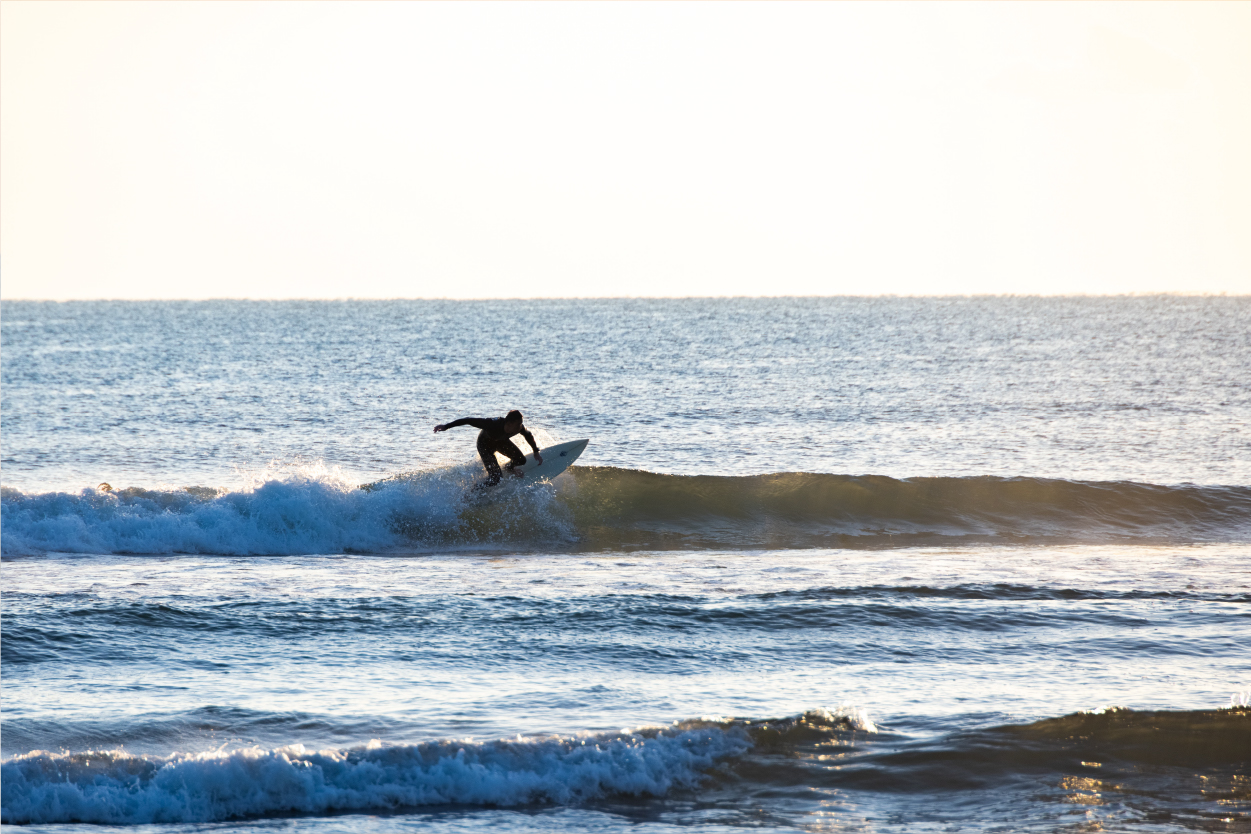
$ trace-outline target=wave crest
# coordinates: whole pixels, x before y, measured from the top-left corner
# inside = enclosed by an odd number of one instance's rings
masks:
[[[0,765],[3,795],[0,817],[6,823],[70,822],[116,824],[213,821],[281,814],[387,809],[450,804],[509,806],[538,803],[571,804],[612,795],[662,796],[674,789],[694,787],[714,762],[747,749],[751,743],[741,728],[694,721],[687,726],[630,733],[478,743],[454,740],[390,747],[376,743],[347,750],[306,751],[302,746],[177,755],[162,759],[109,752],[58,754],[38,750]]]
[[[2,496],[3,551],[8,555],[52,551],[108,553],[216,553],[234,555],[279,555],[495,547],[538,549],[883,547],[981,543],[1207,542],[1251,540],[1251,487],[1148,484],[992,477],[895,479],[886,477],[795,473],[735,477],[667,475],[606,467],[576,467],[553,483],[503,483],[484,496],[470,490],[478,474],[472,466],[400,475],[359,488],[324,468],[299,470],[233,491],[201,488],[29,494],[5,487]]]
[[[944,796],[955,790],[1014,790],[1023,785],[1066,802],[1097,782],[1105,792],[1153,797],[1157,805],[1192,794],[1197,779],[1214,798],[1248,799],[1244,774],[1251,748],[1251,710],[1244,707],[1189,711],[1139,711],[1113,709],[919,738],[880,730],[861,710],[847,707],[777,719],[703,718],[629,732],[524,738],[483,742],[456,739],[389,747],[375,741],[361,747],[310,751],[301,746],[176,754],[166,757],[136,756],[121,751],[66,753],[32,752],[0,763],[0,823],[97,823],[204,822],[277,815],[396,810],[437,805],[515,806],[536,804],[577,805],[623,796],[666,798],[676,792],[725,788],[812,796],[813,791],[867,791]]]

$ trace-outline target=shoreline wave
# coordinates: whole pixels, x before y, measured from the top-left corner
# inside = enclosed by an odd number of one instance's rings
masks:
[[[56,552],[121,554],[202,553],[233,555],[290,555],[482,548],[602,550],[623,549],[776,549],[826,547],[885,547],[976,544],[1179,543],[1251,541],[1251,486],[1160,485],[1129,482],[1091,482],[1019,477],[911,478],[800,473],[741,476],[683,476],[604,467],[575,467],[552,483],[502,485],[487,498],[466,498],[476,473],[469,466],[395,476],[360,488],[323,468],[272,477],[240,490],[201,488],[29,493],[4,486],[0,493],[3,554],[9,556]]]
[[[455,739],[411,745],[384,746],[376,740],[362,747],[311,751],[299,745],[268,750],[258,748],[163,757],[132,756],[121,752],[52,753],[37,750],[4,762],[0,819],[7,823],[66,822],[121,824],[160,822],[205,822],[279,814],[312,814],[356,810],[391,810],[437,805],[515,806],[541,804],[573,805],[612,795],[663,796],[675,789],[694,788],[713,763],[751,747],[745,732],[698,720],[669,728],[596,735],[475,742]]]
[[[483,742],[452,739],[401,745],[370,744],[345,749],[307,750],[302,745],[152,756],[131,755],[121,750],[54,753],[38,750],[0,762],[0,821],[7,823],[103,823],[200,822],[351,811],[383,812],[434,806],[588,805],[618,797],[663,798],[695,791],[741,790],[744,781],[769,791],[858,790],[928,794],[1033,783],[1065,802],[1092,790],[1158,793],[1161,800],[1192,792],[1190,783],[1202,782],[1214,799],[1249,800],[1244,773],[1251,760],[1251,708],[1191,711],[1137,711],[1118,708],[916,739],[878,727],[859,709],[816,710],[782,719],[702,718],[617,733],[524,737]]]

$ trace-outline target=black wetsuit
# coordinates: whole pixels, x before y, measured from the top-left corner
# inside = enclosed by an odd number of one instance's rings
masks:
[[[444,426],[445,430],[464,425],[480,429],[477,441],[477,449],[489,476],[488,483],[493,485],[500,481],[502,474],[501,468],[495,456],[496,451],[510,458],[509,469],[525,463],[525,456],[510,438],[516,434],[521,434],[536,452],[538,447],[532,434],[522,426],[510,434],[505,427],[506,418],[481,418],[467,417],[458,419]]]

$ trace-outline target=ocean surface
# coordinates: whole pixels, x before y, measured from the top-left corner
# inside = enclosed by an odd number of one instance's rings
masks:
[[[1098,297],[301,302],[3,302],[0,315],[0,823],[43,830],[384,832],[459,831],[1251,832],[1251,297]],[[472,428],[432,434],[435,423],[520,409],[542,445],[589,437],[578,464],[551,482],[507,482],[482,494]]]

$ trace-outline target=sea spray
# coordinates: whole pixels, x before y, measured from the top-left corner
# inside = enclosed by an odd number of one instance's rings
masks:
[[[51,551],[125,554],[206,553],[230,555],[283,555],[349,552],[389,552],[401,547],[476,545],[531,539],[558,540],[565,532],[559,519],[548,512],[552,490],[549,484],[502,484],[491,505],[467,499],[477,471],[468,466],[453,466],[392,478],[364,491],[337,471],[319,463],[297,467],[274,467],[235,490],[198,487],[155,489],[129,488],[85,489],[78,493],[29,493],[3,488],[3,553],[10,556]]]

